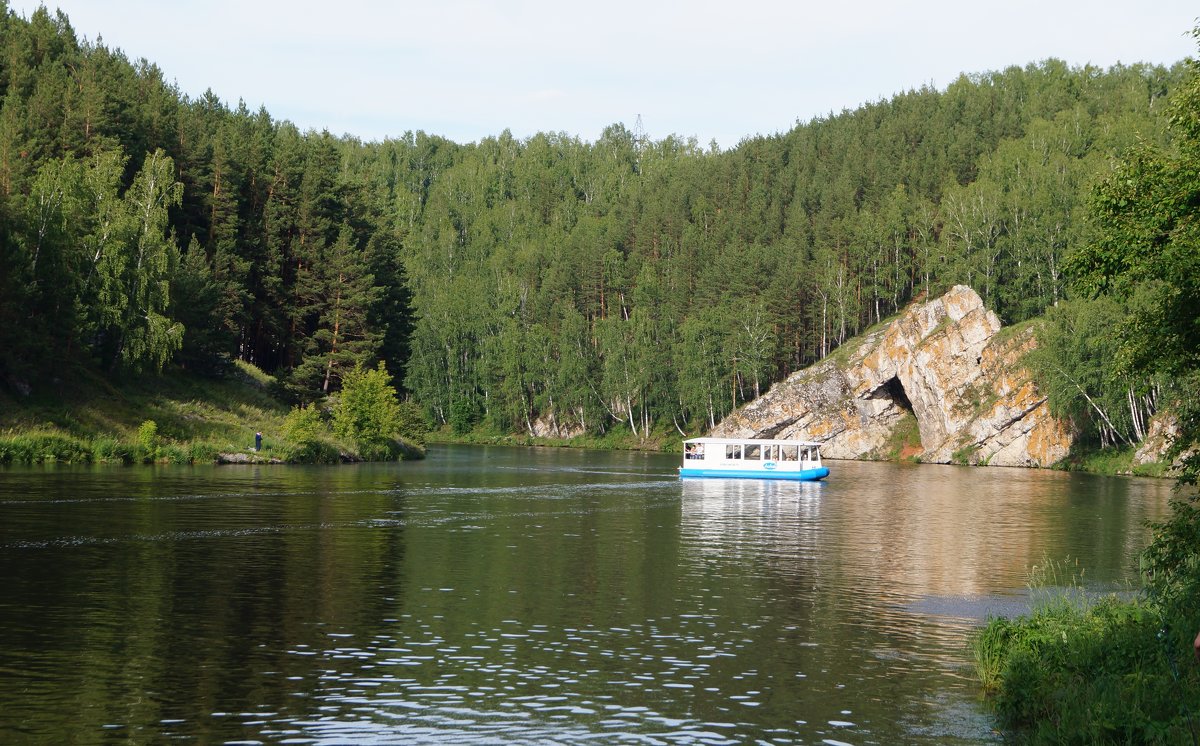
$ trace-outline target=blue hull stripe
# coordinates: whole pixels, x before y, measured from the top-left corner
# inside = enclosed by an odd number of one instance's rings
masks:
[[[748,478],[810,481],[822,479],[829,475],[829,470],[827,467],[797,471],[734,470],[728,469],[679,468],[679,477],[734,478]]]

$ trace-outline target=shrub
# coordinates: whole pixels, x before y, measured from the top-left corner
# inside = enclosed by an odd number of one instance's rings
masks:
[[[189,452],[176,445],[169,444],[163,446],[157,450],[157,458],[166,461],[167,463],[180,465],[192,463]]]
[[[284,440],[289,444],[284,454],[284,460],[293,463],[337,463],[340,459],[340,451],[328,440],[328,430],[320,411],[315,404],[299,407],[294,407],[285,418],[281,433]]]
[[[48,463],[52,462],[81,463],[91,462],[93,458],[91,449],[79,440],[56,433],[27,433],[0,440],[0,463]]]
[[[450,408],[449,423],[454,434],[463,435],[471,431],[477,420],[477,414],[475,408],[471,402],[463,397],[452,402]]]
[[[374,370],[364,370],[359,364],[343,378],[342,389],[334,407],[333,428],[336,435],[356,443],[362,456],[369,460],[391,459],[398,453],[398,445],[394,441],[400,420],[399,406],[390,376],[382,362]]]
[[[145,457],[153,460],[156,454],[158,426],[154,420],[145,420],[139,426],[136,435],[136,442]]]
[[[294,407],[285,418],[281,435],[285,440],[297,445],[302,445],[317,441],[326,430],[320,412],[314,404],[301,407]]]

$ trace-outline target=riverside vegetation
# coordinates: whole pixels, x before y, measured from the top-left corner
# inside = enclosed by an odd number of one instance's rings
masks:
[[[1195,490],[1200,461],[1195,432],[1200,420],[1200,322],[1200,67],[1193,61],[1189,78],[1173,95],[1167,117],[1174,137],[1169,148],[1143,144],[1127,152],[1094,190],[1092,208],[1097,229],[1093,240],[1072,254],[1066,267],[1085,297],[1094,298],[1091,315],[1061,307],[1048,314],[1051,333],[1072,339],[1057,346],[1081,360],[1093,355],[1091,367],[1106,364],[1125,376],[1170,377],[1173,383],[1160,389],[1172,396],[1182,432],[1171,453],[1181,461],[1180,488],[1170,519],[1154,527],[1154,538],[1140,560],[1146,583],[1135,601],[1066,594],[1042,605],[1027,619],[993,619],[974,642],[980,675],[1002,721],[1030,743],[1200,743],[1200,649],[1192,656],[1193,639],[1200,640],[1200,511]],[[1040,358],[1056,385],[1079,387],[1050,354]],[[1087,333],[1087,328],[1109,328],[1114,334],[1106,339]]]
[[[0,392],[0,463],[161,463],[264,462],[317,463],[423,457],[428,426],[421,411],[410,402],[398,401],[389,375],[382,365],[369,371],[358,367],[348,371],[340,392],[317,403],[289,408],[275,392],[277,382],[248,363],[239,362],[222,376],[176,375],[140,377],[114,382],[94,377],[61,386],[53,397],[35,397],[18,405]],[[265,433],[262,450],[255,449],[255,433]]]
[[[943,90],[924,87],[743,142],[727,151],[673,135],[654,141],[639,126],[611,125],[592,143],[558,132],[517,140],[508,132],[463,145],[420,131],[373,143],[297,128],[264,110],[181,94],[154,64],[77,37],[66,16],[41,9],[22,19],[0,0],[0,416],[10,460],[34,460],[61,447],[65,458],[184,459],[246,449],[255,430],[268,430],[267,447],[318,460],[357,448],[362,457],[391,456],[394,436],[433,427],[456,437],[539,432],[653,442],[707,428],[790,372],[811,364],[920,295],[966,283],[1008,324],[1034,322],[1041,345],[1032,365],[1056,412],[1075,424],[1081,446],[1130,448],[1146,436],[1156,415],[1172,413],[1184,484],[1195,484],[1200,426],[1200,235],[1200,96],[1195,63],[1072,68],[1057,60],[960,77]],[[1159,706],[1134,713],[1113,703],[1140,701],[1109,688],[1070,708],[1082,718],[1079,740],[1169,740],[1180,735],[1181,699],[1159,697],[1163,660],[1184,660],[1181,640],[1197,628],[1196,543],[1181,540],[1198,522],[1192,499],[1183,495],[1146,556],[1154,577],[1142,606],[1101,605],[1070,619],[1062,631],[1087,630],[1094,658],[1052,647],[1037,618],[988,634],[989,683],[1008,725],[1037,733],[1067,717],[1026,672],[1044,673],[1050,690],[1080,680],[1143,682]],[[397,393],[377,399],[386,415],[338,416],[337,404],[359,375],[375,395],[392,391],[387,371],[404,372]],[[276,398],[251,385],[232,393],[234,363],[263,372]],[[1162,659],[1148,656],[1154,614],[1170,623]]]

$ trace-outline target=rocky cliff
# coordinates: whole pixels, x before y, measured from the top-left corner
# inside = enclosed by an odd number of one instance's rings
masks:
[[[1051,416],[1046,403],[1019,360],[1035,342],[1030,332],[1001,334],[1001,324],[972,289],[958,285],[938,299],[912,305],[887,326],[850,342],[820,363],[794,374],[722,421],[710,434],[717,437],[803,438],[824,443],[822,453],[830,458],[867,459],[891,457],[898,435],[915,420],[920,437],[919,451],[910,454],[925,462],[983,464],[1013,466],[1048,466],[1066,457],[1073,438],[1065,425]]]

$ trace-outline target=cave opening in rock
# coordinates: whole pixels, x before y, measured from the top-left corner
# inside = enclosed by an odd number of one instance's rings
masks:
[[[908,397],[901,381],[897,375],[880,386],[876,391],[876,396],[882,398],[887,398],[903,409],[910,413],[913,412],[912,404]]]

